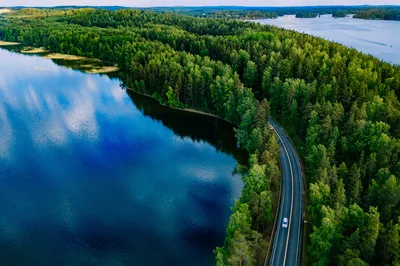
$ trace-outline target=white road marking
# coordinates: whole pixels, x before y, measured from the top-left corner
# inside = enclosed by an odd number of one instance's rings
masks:
[[[290,236],[290,231],[292,216],[293,209],[294,191],[293,186],[294,188],[294,178],[292,166],[288,152],[286,146],[283,141],[279,134],[277,133],[278,136],[281,141],[283,147],[285,151],[286,155],[288,159],[291,174],[292,186],[292,195],[291,202],[290,213],[288,229],[288,233],[286,241],[286,246],[284,255],[284,259],[283,266],[286,264],[287,252],[288,248],[288,244]],[[275,246],[273,258],[274,257],[276,249],[276,247]]]

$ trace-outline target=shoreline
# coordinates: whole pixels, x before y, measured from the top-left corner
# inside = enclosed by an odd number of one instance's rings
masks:
[[[86,73],[91,74],[106,74],[116,72],[120,70],[116,64],[110,65],[97,65],[91,63],[98,62],[102,63],[107,64],[108,62],[95,58],[90,58],[83,56],[72,55],[70,54],[55,53],[45,49],[44,47],[36,47],[26,46],[22,47],[19,53],[27,55],[38,55],[43,58],[53,60],[78,61],[87,61],[90,63],[81,64],[77,65],[78,69]],[[13,46],[22,45],[21,43],[13,42],[0,41],[0,47],[4,46]]]
[[[22,52],[20,53],[27,54],[35,54],[48,53],[49,51],[44,49],[43,47],[36,48],[30,47],[26,47],[20,51]]]
[[[20,45],[20,43],[16,42],[9,42],[0,40],[0,46],[9,46]]]
[[[86,57],[76,56],[77,55],[72,55],[57,53],[50,53],[44,56],[43,57],[43,58],[59,60],[73,61],[84,60],[86,59]]]
[[[161,103],[151,96],[143,93],[138,92],[132,89],[133,88],[126,87],[126,89],[131,91],[139,95],[147,97],[154,100],[162,106],[175,110],[179,111],[183,111],[185,112],[198,114],[214,118],[221,120],[230,124],[234,126],[234,127],[238,127],[239,126],[226,120],[219,116],[202,111],[194,109],[188,108],[178,108],[169,106]]]

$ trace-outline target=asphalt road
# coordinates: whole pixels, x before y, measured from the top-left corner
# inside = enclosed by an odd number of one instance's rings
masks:
[[[295,149],[286,134],[272,119],[270,122],[274,128],[279,138],[280,146],[280,158],[282,181],[281,201],[276,228],[275,237],[271,253],[270,262],[270,266],[289,266],[301,264],[302,240],[304,198],[303,179],[300,162]],[[283,218],[288,218],[288,227],[283,229],[282,225]]]

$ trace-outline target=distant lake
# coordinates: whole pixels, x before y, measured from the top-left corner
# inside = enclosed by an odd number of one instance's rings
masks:
[[[23,55],[0,49],[0,258],[0,265],[36,265],[40,266],[83,265],[214,265],[213,249],[224,242],[226,226],[229,220],[230,207],[240,195],[243,184],[239,175],[235,173],[237,162],[245,163],[247,154],[237,148],[232,125],[211,117],[169,109],[160,105],[151,99],[122,89],[119,78],[111,78],[105,75],[87,74],[58,65],[63,63],[35,56]]]
[[[353,19],[352,17],[340,18],[334,18],[330,15],[324,15],[318,18],[297,18],[294,16],[285,16],[272,19],[252,20],[260,23],[273,25],[309,34],[338,42],[347,46],[355,48],[365,53],[370,54],[385,61],[400,64],[400,21],[391,21],[371,20]]]

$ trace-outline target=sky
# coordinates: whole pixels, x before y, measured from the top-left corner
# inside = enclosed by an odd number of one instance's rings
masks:
[[[124,6],[142,7],[159,6],[214,6],[218,5],[241,6],[295,6],[318,5],[400,5],[400,0],[190,0],[192,1],[184,0],[49,0],[0,0],[0,6],[46,6],[69,5],[88,5],[113,6],[117,5]]]

